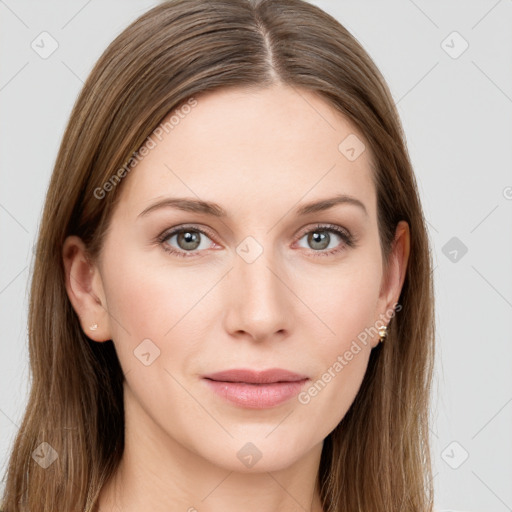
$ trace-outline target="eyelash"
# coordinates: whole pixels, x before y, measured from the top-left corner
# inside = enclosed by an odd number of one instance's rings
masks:
[[[345,229],[332,224],[317,224],[310,229],[301,233],[297,240],[299,240],[309,233],[317,231],[322,231],[333,232],[341,237],[345,245],[340,248],[336,248],[328,250],[316,251],[311,249],[315,257],[329,256],[344,251],[347,247],[352,248],[356,246],[356,238]],[[182,250],[171,249],[169,245],[164,242],[177,233],[188,231],[193,231],[198,232],[210,238],[214,238],[209,232],[201,228],[191,225],[184,225],[163,233],[157,237],[157,241],[162,247],[165,252],[181,257],[193,257],[198,253],[194,251],[187,252]]]

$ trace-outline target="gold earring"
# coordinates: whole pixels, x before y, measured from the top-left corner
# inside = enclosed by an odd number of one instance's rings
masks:
[[[379,342],[383,342],[386,339],[387,335],[387,326],[383,326],[379,328]]]
[[[94,331],[98,328],[98,324],[96,323],[92,324],[89,328],[90,330]]]

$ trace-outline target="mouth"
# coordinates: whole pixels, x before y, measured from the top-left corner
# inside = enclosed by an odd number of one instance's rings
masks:
[[[237,369],[212,374],[202,377],[209,388],[229,402],[243,408],[256,409],[264,409],[276,407],[287,401],[300,392],[305,383],[310,380],[307,376],[281,369],[274,369],[257,372],[253,370]]]

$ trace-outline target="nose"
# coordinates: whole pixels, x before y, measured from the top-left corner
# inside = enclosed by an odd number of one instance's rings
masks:
[[[273,252],[269,249],[258,248],[258,244],[253,241],[246,245],[240,244],[234,259],[233,267],[229,273],[225,282],[224,294],[226,307],[224,316],[225,328],[231,335],[241,338],[245,337],[257,341],[264,341],[278,337],[283,338],[289,335],[292,322],[294,321],[294,299],[297,300],[290,289],[290,279],[283,264],[275,257]]]

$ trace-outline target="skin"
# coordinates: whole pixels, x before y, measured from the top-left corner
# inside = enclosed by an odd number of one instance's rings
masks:
[[[99,343],[112,338],[124,372],[126,447],[119,470],[103,489],[99,501],[99,511],[240,511],[322,511],[316,481],[323,441],[344,416],[356,396],[365,373],[370,352],[379,342],[378,335],[370,336],[366,345],[306,405],[294,398],[274,408],[247,409],[231,404],[209,390],[201,375],[231,368],[282,368],[308,375],[313,383],[346,352],[360,333],[377,323],[396,304],[402,287],[409,255],[409,227],[404,221],[398,225],[388,274],[384,276],[377,224],[376,191],[371,180],[371,153],[364,137],[338,112],[316,94],[279,85],[256,91],[237,89],[215,91],[196,96],[198,103],[124,179],[109,232],[97,262],[89,260],[82,241],[74,235],[66,239],[63,249],[68,294],[86,335]],[[226,219],[167,207],[138,218],[145,207],[170,196],[214,201],[228,211]],[[185,253],[188,246],[175,235],[160,243],[154,240],[167,229],[185,224],[207,229],[213,236],[193,232],[202,242],[191,257],[179,257],[164,251],[164,245]],[[343,203],[325,211],[298,217],[293,210],[307,202],[331,197],[339,192],[358,198],[368,211]],[[337,149],[342,139],[355,133],[368,149],[351,162]],[[133,354],[144,339],[150,339],[161,353],[148,367]],[[263,252],[250,264],[236,251],[247,236],[254,237]],[[250,441],[263,455],[251,468],[242,464],[236,453]],[[336,233],[315,228],[315,223],[329,223],[347,229],[358,241],[352,248]],[[331,235],[328,247],[307,238],[312,231]],[[337,248],[342,250],[332,255],[317,255]],[[249,245],[249,252],[254,256],[257,245]],[[88,327],[97,322],[95,332]]]

